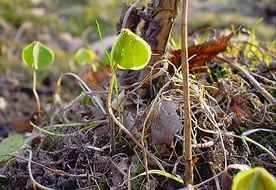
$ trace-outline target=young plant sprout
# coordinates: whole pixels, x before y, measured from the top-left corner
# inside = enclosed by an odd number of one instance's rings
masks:
[[[234,177],[232,185],[232,189],[235,190],[243,190],[254,189],[258,190],[265,189],[275,189],[275,177],[262,167],[257,167],[249,170],[241,171]]]
[[[39,97],[36,90],[36,70],[41,69],[46,69],[52,64],[54,59],[54,55],[53,51],[41,43],[37,41],[34,41],[25,47],[22,52],[22,57],[23,61],[28,67],[33,68],[33,90],[32,88],[37,104],[37,108],[38,116],[40,119],[41,115],[41,109],[40,104]]]
[[[82,47],[82,48],[79,49],[74,56],[75,60],[78,64],[78,65],[83,66],[87,64],[89,64],[90,65],[93,72],[95,72],[99,69],[97,69],[97,65],[92,62],[94,61],[96,57],[96,53],[91,49]]]
[[[117,67],[121,69],[140,70],[144,68],[148,63],[151,57],[151,48],[147,42],[145,41],[139,36],[127,29],[122,29],[121,33],[116,37],[115,42],[112,48],[111,55],[111,63],[113,68]]]
[[[119,114],[120,114],[120,111],[118,99],[118,88],[116,78],[116,69],[118,68],[123,69],[136,70],[140,70],[144,68],[148,63],[151,57],[151,48],[147,42],[145,41],[139,36],[127,29],[122,29],[121,33],[117,36],[114,43],[111,51],[111,55],[110,64],[112,77],[110,83],[110,87],[108,97],[109,100],[111,100],[111,96],[114,82],[115,84],[116,97],[117,101]],[[111,107],[110,102],[108,102],[108,107],[110,113]]]

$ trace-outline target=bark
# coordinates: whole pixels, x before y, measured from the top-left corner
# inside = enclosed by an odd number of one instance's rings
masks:
[[[153,54],[149,64],[149,66],[153,66],[157,61],[161,60],[163,56],[167,49],[166,48],[171,32],[174,21],[177,15],[177,0],[150,0],[152,1],[148,4],[147,13],[141,17],[145,19],[145,23],[141,31],[142,37],[148,42],[152,49]],[[150,72],[150,68],[146,68],[141,71],[140,77],[140,81],[146,77]],[[158,64],[157,67],[161,67]]]
[[[126,21],[125,29],[126,28],[130,29],[133,33],[137,33],[136,32],[137,27],[141,20],[141,16],[140,16],[139,12],[143,11],[143,8],[141,9],[134,7],[131,11]],[[121,15],[119,22],[118,24],[117,22],[117,34],[119,34],[122,28],[123,22],[123,21],[125,18],[127,12],[130,7],[131,9],[131,5],[127,3],[126,3],[124,4],[123,5]]]

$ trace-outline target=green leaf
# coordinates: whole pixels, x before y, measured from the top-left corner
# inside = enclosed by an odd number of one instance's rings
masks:
[[[174,180],[180,183],[184,184],[184,181],[181,179],[167,172],[160,170],[148,170],[148,174],[151,174],[149,175],[154,174],[162,175],[164,176]],[[146,172],[144,172],[138,175],[139,176],[146,175]]]
[[[24,139],[22,135],[16,135],[3,139],[0,144],[0,154],[7,154],[12,153],[18,150],[24,143]],[[0,162],[3,162],[12,157],[10,156],[0,156]]]
[[[145,67],[148,63],[151,57],[151,49],[148,43],[145,41],[140,37],[129,30],[127,29],[123,29],[120,34],[116,37],[115,42],[112,48],[111,55],[112,64],[116,64],[117,64],[118,68],[122,69],[139,70]],[[114,65],[110,66],[114,67]]]
[[[232,190],[266,190],[266,189],[270,190],[275,189],[276,185],[276,179],[267,171],[263,168],[259,167],[248,170],[239,172],[235,177],[234,177],[232,186]]]
[[[80,48],[77,52],[74,57],[75,57],[75,59],[79,65],[84,65],[86,63],[90,63],[95,59],[95,55],[94,51],[90,50],[92,49]]]
[[[37,41],[35,41],[25,47],[22,52],[22,58],[24,62],[27,66],[32,67],[37,70],[38,69],[45,69],[49,67],[53,62],[54,58],[54,54],[51,49],[50,49],[41,43]]]
[[[29,67],[34,67],[33,63],[34,64],[33,50],[35,45],[36,44],[32,43],[28,45],[23,49],[22,54],[22,58],[25,64]]]

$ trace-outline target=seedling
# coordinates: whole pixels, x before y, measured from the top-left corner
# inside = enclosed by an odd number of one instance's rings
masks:
[[[96,55],[94,51],[90,49],[86,48],[82,48],[84,47],[80,48],[77,52],[74,57],[77,63],[82,66],[88,63],[91,65],[93,71],[95,72],[97,70],[96,65],[92,64],[91,64],[95,59]]]
[[[136,70],[140,70],[144,68],[148,63],[151,57],[151,48],[148,43],[139,36],[127,29],[122,29],[121,33],[117,36],[113,45],[111,52],[111,57],[104,46],[102,38],[101,33],[100,27],[97,21],[96,22],[101,42],[110,63],[110,67],[112,78],[111,78],[109,94],[111,100],[112,89],[114,84],[119,114],[120,116],[120,111],[118,97],[118,87],[116,77],[116,72],[117,68],[123,69]],[[111,108],[111,104],[107,106]]]
[[[120,34],[116,37],[115,42],[112,48],[111,55],[111,63],[113,68],[117,67],[121,69],[140,70],[144,68],[148,63],[150,59],[151,55],[151,49],[147,42],[146,42],[140,37],[129,30],[127,29],[123,29]]]
[[[121,33],[116,37],[115,42],[112,48],[111,55],[111,64],[110,62],[113,81],[114,79],[115,81],[117,67],[121,69],[140,70],[144,68],[148,63],[150,59],[151,55],[151,48],[146,41],[145,41],[140,37],[129,30],[127,29],[122,29]],[[115,84],[115,88],[117,88],[116,85],[116,81]],[[118,99],[117,102],[118,104]]]
[[[25,47],[22,52],[22,58],[24,62],[28,67],[33,68],[33,90],[32,88],[37,104],[37,108],[38,116],[40,119],[41,115],[41,109],[40,104],[39,97],[36,90],[36,70],[41,69],[46,69],[52,64],[54,59],[54,55],[53,51],[41,43],[37,41],[35,41]]]
[[[275,177],[271,175],[268,171],[263,168],[259,167],[248,170],[239,172],[235,177],[234,176],[232,187],[233,190],[256,190],[275,189]]]

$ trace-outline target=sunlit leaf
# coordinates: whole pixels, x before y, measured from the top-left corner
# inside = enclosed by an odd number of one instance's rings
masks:
[[[167,172],[160,170],[148,170],[148,174],[155,174],[164,176],[174,180],[180,183],[184,184],[184,181],[181,179]],[[137,176],[146,175],[146,172],[144,172],[140,174]]]
[[[75,55],[75,60],[76,60],[78,64],[83,65],[86,63],[90,63],[95,59],[95,55],[94,51],[90,50],[92,49],[80,48]]]
[[[234,178],[233,181],[232,189],[235,190],[270,190],[275,189],[276,185],[276,181],[274,177],[267,171],[263,168],[259,167],[248,170],[239,172]]]
[[[147,42],[145,41],[140,37],[129,30],[127,29],[123,29],[121,33],[117,36],[114,44],[112,48],[111,56],[111,60],[117,64],[118,68],[122,69],[139,70],[145,67],[148,63],[150,59],[151,55],[151,49]]]
[[[22,54],[22,58],[24,62],[27,66],[32,67],[37,70],[38,69],[45,69],[49,67],[53,62],[54,58],[54,54],[51,49],[50,49],[41,43],[37,41],[34,41],[23,49]]]

